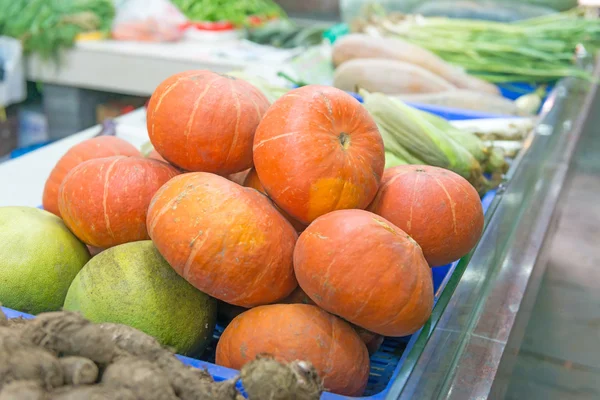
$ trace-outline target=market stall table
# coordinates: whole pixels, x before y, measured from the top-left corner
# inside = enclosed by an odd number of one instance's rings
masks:
[[[221,73],[239,69],[251,68],[268,69],[270,65],[279,68],[296,51],[274,49],[237,40],[219,41],[204,41],[185,40],[169,43],[148,43],[105,40],[106,41],[81,41],[71,50],[65,52],[59,64],[43,60],[36,56],[32,56],[28,59],[26,67],[28,80],[65,86],[98,90],[126,94],[148,96],[162,80],[178,72],[195,69],[208,69]]]
[[[99,133],[100,127],[95,126],[81,132],[15,159],[0,164],[0,184],[4,188],[0,195],[0,206],[29,206],[36,207],[40,206],[45,182],[54,166],[70,147]],[[149,139],[144,125],[138,122],[144,118],[145,110],[141,109],[117,118],[117,136],[123,138],[139,148],[144,143]]]

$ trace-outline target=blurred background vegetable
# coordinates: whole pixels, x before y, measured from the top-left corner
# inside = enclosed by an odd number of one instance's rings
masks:
[[[243,26],[257,22],[255,19],[249,19],[249,17],[257,17],[261,19],[280,18],[286,18],[286,15],[282,8],[272,0],[172,0],[175,5],[192,21],[200,22],[205,21],[215,22],[220,21],[228,21],[238,26]]]
[[[584,18],[580,9],[508,23],[439,17],[424,17],[416,15],[388,14],[379,6],[373,4],[368,7],[364,16],[355,20],[352,27],[354,31],[362,32],[375,36],[385,36],[398,37],[424,48],[436,54],[446,61],[464,68],[468,73],[493,83],[510,82],[550,82],[569,76],[591,79],[590,74],[574,66],[575,48],[581,43],[589,49],[597,48],[600,44],[600,20]]]
[[[323,35],[327,27],[317,25],[305,26],[301,26],[287,19],[277,19],[269,21],[262,25],[248,28],[248,39],[256,43],[282,48],[292,48],[316,45],[320,44],[323,39]]]
[[[105,33],[110,32],[111,25],[115,12],[112,0],[74,0],[70,1],[58,0],[0,0],[0,34],[16,38],[22,40],[24,52],[29,53],[35,53],[46,59],[51,58],[57,58],[60,50],[72,47],[78,35],[88,32],[99,31]]]

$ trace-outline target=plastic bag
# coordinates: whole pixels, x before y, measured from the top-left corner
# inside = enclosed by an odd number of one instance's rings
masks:
[[[0,39],[0,107],[4,107],[24,101],[27,93],[21,42],[13,38],[1,36]]]
[[[179,40],[183,35],[183,31],[181,28],[187,21],[186,17],[168,0],[127,0],[118,6],[112,29],[112,37],[117,40],[141,41],[150,42],[162,42]]]

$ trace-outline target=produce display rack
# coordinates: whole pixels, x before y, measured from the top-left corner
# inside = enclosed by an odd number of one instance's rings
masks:
[[[386,338],[378,351],[371,356],[371,370],[366,391],[361,399],[384,399],[393,382],[400,370],[408,352],[415,344],[419,332],[410,336],[398,338]],[[214,364],[214,354],[217,342],[224,328],[219,325],[215,329],[213,340],[200,360],[187,357],[179,356],[184,363],[195,367],[206,369],[218,381],[234,378],[240,372]],[[483,118],[497,118],[497,115],[449,108],[415,105],[423,110],[434,113],[449,120],[459,120]],[[459,262],[459,260],[449,265],[433,268],[432,274],[434,284],[435,302],[439,298]],[[485,213],[489,210],[497,191],[491,190],[482,199],[482,205]],[[19,317],[28,318],[33,318],[34,316],[6,308],[2,308],[9,318]],[[326,392],[322,397],[323,400],[333,400],[349,398]],[[362,102],[362,98],[358,94],[352,93],[355,98]]]
[[[557,84],[544,104],[537,126],[524,143],[523,149],[507,173],[507,183],[482,197],[486,223],[481,241],[472,252],[453,264],[432,269],[435,292],[435,304],[432,316],[422,329],[409,337],[386,338],[382,346],[371,358],[371,374],[363,399],[462,398],[488,398],[506,348],[518,344],[517,313],[536,294],[535,285],[539,283],[541,267],[536,269],[540,248],[550,228],[558,196],[564,183],[569,161],[596,92],[596,85],[566,78]],[[213,340],[201,360],[180,356],[183,363],[207,370],[217,380],[226,380],[235,377],[239,372],[214,364],[214,347],[224,327],[220,326],[215,331]],[[497,117],[492,115],[432,107],[419,107],[451,120]],[[30,315],[3,308],[8,317],[34,318]],[[349,398],[325,392],[321,399],[330,400]],[[600,69],[596,68],[595,77],[600,81]]]

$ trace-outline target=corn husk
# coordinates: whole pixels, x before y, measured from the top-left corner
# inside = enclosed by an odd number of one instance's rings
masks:
[[[472,154],[424,118],[417,109],[409,106],[398,100],[393,99],[381,93],[372,93],[362,90],[361,94],[364,100],[364,105],[374,118],[379,126],[388,134],[392,136],[395,142],[413,156],[421,160],[426,164],[452,170],[466,179],[482,194],[489,189],[490,185],[483,175],[482,167]]]
[[[153,150],[154,152],[154,148],[151,142],[149,141],[145,143],[140,147],[140,151],[143,157],[147,157]]]
[[[419,165],[426,163],[420,159],[412,154],[403,147],[396,139],[393,134],[389,131],[387,127],[378,124],[378,128],[383,140],[385,149],[386,152],[394,155],[396,158],[405,162],[405,164],[415,164]]]
[[[270,83],[265,79],[261,77],[249,74],[243,71],[232,71],[227,73],[227,75],[240,79],[244,80],[253,85],[257,88],[266,96],[271,104],[284,94],[291,90],[291,88],[280,86],[274,85]]]
[[[453,140],[470,152],[480,164],[485,172],[493,174],[497,173],[502,174],[506,172],[509,166],[504,157],[504,153],[501,149],[497,149],[493,147],[486,146],[483,141],[471,132],[465,131],[455,127],[446,120],[436,115],[424,111],[420,111],[421,115],[440,130],[449,136]]]
[[[401,165],[406,165],[410,164],[409,162],[392,152],[386,150],[385,153],[385,169],[395,167]]]

